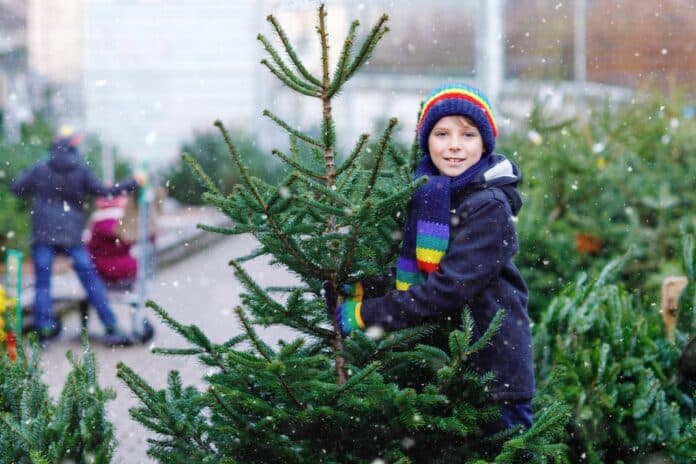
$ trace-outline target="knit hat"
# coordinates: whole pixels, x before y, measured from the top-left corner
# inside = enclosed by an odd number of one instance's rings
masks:
[[[453,115],[459,115],[467,117],[476,125],[483,139],[484,149],[483,157],[493,152],[495,147],[495,140],[498,134],[496,124],[492,113],[490,104],[484,94],[479,90],[465,84],[449,84],[436,88],[424,101],[418,127],[418,135],[420,147],[424,156],[429,156],[428,141],[430,133],[437,122],[443,117]]]

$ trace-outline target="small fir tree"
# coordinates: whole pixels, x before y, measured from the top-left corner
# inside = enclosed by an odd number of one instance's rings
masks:
[[[234,164],[230,162],[227,146],[217,130],[196,131],[189,140],[182,144],[182,152],[188,153],[197,162],[204,172],[209,173],[218,190],[227,191],[240,181],[239,171]],[[169,196],[186,205],[199,205],[204,203],[202,196],[207,190],[207,185],[201,183],[186,161],[181,158],[178,162],[168,167],[160,173]],[[253,163],[247,167],[251,174],[266,181],[271,182],[278,179],[278,166],[271,165],[264,159],[263,154],[253,138],[240,131],[234,131],[232,135],[240,152],[244,153]]]
[[[104,406],[105,402],[114,398],[114,391],[102,389],[97,383],[95,355],[88,347],[86,334],[82,334],[83,356],[81,360],[69,351],[68,355],[72,368],[66,379],[60,398],[56,401],[51,398],[47,387],[41,379],[39,344],[33,343],[31,353],[27,354],[23,344],[18,346],[16,359],[12,361],[6,353],[0,352],[0,371],[2,375],[0,382],[0,456],[3,462],[21,464],[36,464],[64,462],[103,464],[110,463],[116,445],[112,424],[107,420]]]
[[[362,135],[349,155],[339,162],[331,104],[348,80],[364,65],[386,30],[386,16],[381,17],[359,45],[356,41],[358,21],[351,24],[334,72],[330,72],[325,8],[320,6],[317,29],[321,46],[321,76],[313,76],[299,59],[279,23],[272,15],[267,18],[282,44],[287,58],[282,57],[264,35],[258,37],[271,59],[261,62],[283,83],[300,94],[319,99],[321,106],[321,129],[318,138],[300,132],[268,110],[263,113],[290,134],[290,152],[272,151],[287,167],[289,174],[276,186],[251,176],[223,123],[216,122],[244,181],[228,195],[218,190],[216,184],[192,162],[208,189],[205,199],[234,219],[232,229],[202,228],[225,234],[253,233],[260,246],[248,256],[230,261],[236,276],[244,285],[243,308],[235,308],[245,333],[222,344],[212,343],[198,327],[181,325],[154,303],[148,303],[160,317],[193,345],[184,349],[156,349],[159,354],[196,356],[210,368],[205,392],[184,386],[177,371],[170,372],[167,390],[156,391],[126,365],[119,365],[118,373],[143,403],[130,411],[134,418],[158,435],[150,440],[149,454],[161,462],[247,463],[359,463],[380,459],[387,462],[480,462],[480,449],[494,441],[505,442],[495,462],[563,460],[565,446],[556,442],[566,420],[565,408],[553,406],[539,412],[535,426],[524,434],[514,430],[487,442],[482,439],[482,424],[498,415],[496,407],[484,406],[490,375],[479,375],[468,369],[467,358],[491,339],[502,317],[502,311],[480,339],[473,340],[473,321],[467,310],[449,332],[441,327],[422,326],[388,334],[355,334],[344,340],[326,307],[322,285],[339,288],[342,284],[380,274],[395,260],[406,201],[417,184],[412,179],[418,151],[404,154],[390,141],[397,120],[390,119],[375,150],[368,150],[368,135]],[[261,288],[244,269],[244,261],[266,254],[300,278],[301,284],[287,288]],[[253,325],[284,324],[304,335],[275,349],[258,338]],[[423,342],[440,339],[436,347]]]
[[[622,462],[627,463],[648,462],[646,456],[668,455],[673,464],[692,463],[696,453],[696,385],[681,378],[679,366],[682,348],[671,343],[667,337],[658,311],[653,308],[644,308],[638,297],[611,283],[628,259],[627,255],[609,263],[595,280],[589,280],[585,274],[552,301],[535,331],[536,360],[540,389],[544,394],[542,400],[565,401],[572,409],[569,439],[571,462],[606,463]]]

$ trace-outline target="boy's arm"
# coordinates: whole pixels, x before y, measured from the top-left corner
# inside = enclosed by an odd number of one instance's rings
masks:
[[[85,190],[94,196],[118,195],[125,192],[136,191],[138,184],[133,178],[128,178],[118,182],[109,187],[103,184],[94,174],[89,168],[85,167]]]
[[[425,282],[411,286],[406,292],[393,290],[381,298],[367,299],[362,302],[360,311],[365,327],[376,326],[391,330],[412,326],[445,314],[456,313],[468,302],[472,300],[488,286],[517,251],[518,245],[512,214],[507,201],[493,197],[478,208],[470,213],[457,233],[440,264],[439,270],[430,274]]]

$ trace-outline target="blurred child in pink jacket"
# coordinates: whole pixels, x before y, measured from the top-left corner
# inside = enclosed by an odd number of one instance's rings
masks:
[[[96,209],[91,217],[90,236],[87,246],[97,271],[100,276],[110,288],[127,289],[131,287],[135,281],[138,267],[137,260],[131,254],[132,243],[122,233],[125,210],[129,197],[125,195],[111,197],[100,197],[95,200]]]

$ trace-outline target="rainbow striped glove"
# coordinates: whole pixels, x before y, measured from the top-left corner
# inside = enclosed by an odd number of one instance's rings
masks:
[[[355,283],[343,285],[342,294],[345,295],[343,303],[336,307],[336,320],[343,336],[347,335],[354,330],[364,330],[365,326],[361,314],[361,310],[364,293],[363,285],[360,281]]]

